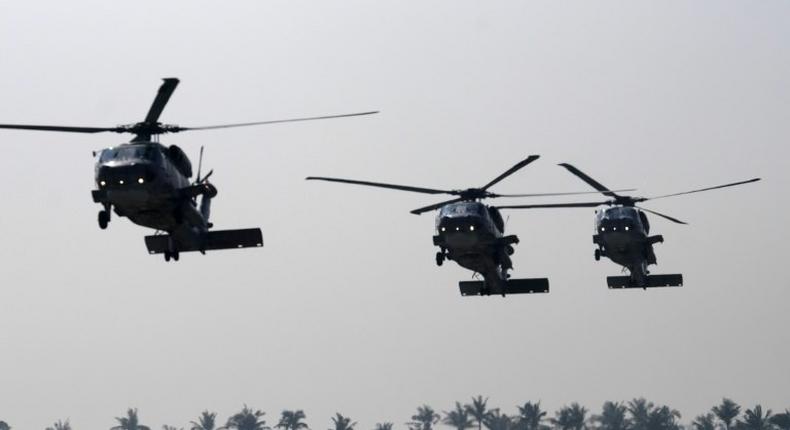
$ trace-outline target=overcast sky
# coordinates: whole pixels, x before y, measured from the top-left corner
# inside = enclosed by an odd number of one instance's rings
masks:
[[[185,255],[175,264],[147,254],[142,237],[151,232],[116,216],[105,232],[97,227],[91,151],[121,143],[128,137],[2,130],[0,246],[0,418],[18,429],[39,429],[68,416],[76,429],[108,429],[127,407],[138,407],[143,424],[183,426],[205,408],[219,412],[221,422],[245,404],[266,410],[271,424],[283,409],[303,408],[313,429],[327,428],[335,411],[352,416],[364,430],[383,420],[401,427],[423,402],[443,411],[480,393],[511,414],[526,400],[540,400],[550,412],[575,400],[597,411],[604,401],[644,397],[679,408],[687,422],[727,395],[749,407],[759,402],[776,410],[790,406],[790,341],[788,304],[788,139],[790,135],[790,3],[783,1],[297,1],[0,1],[0,122],[106,126],[142,121],[163,77],[180,77],[181,83],[161,117],[163,122],[195,126],[381,109],[377,116],[162,136],[163,143],[180,145],[194,158],[202,144],[219,193],[211,210],[216,228],[262,227],[265,248]],[[407,211],[439,200],[429,196],[302,180],[307,175],[339,176],[444,188],[480,186],[531,153],[542,158],[495,187],[498,192],[588,191],[588,186],[555,164],[570,161],[609,187],[637,187],[639,195],[662,194],[760,176],[762,183],[644,204],[691,223],[683,227],[652,217],[653,232],[664,235],[654,273],[683,273],[687,285],[680,289],[608,291],[604,277],[621,273],[615,263],[593,261],[593,210],[509,212],[508,231],[522,238],[514,256],[515,277],[550,277],[550,295],[460,298],[457,282],[472,275],[454,264],[434,266],[433,213],[415,217]]]

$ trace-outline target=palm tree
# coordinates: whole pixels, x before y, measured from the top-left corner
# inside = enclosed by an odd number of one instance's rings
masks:
[[[296,430],[309,429],[306,423],[301,421],[306,418],[305,413],[301,410],[292,411],[284,410],[281,414],[281,418],[279,422],[274,428],[281,428],[284,430]]]
[[[490,430],[513,430],[514,424],[512,418],[505,414],[501,414],[499,409],[493,409],[488,415],[484,421],[486,427]]]
[[[250,409],[245,403],[242,410],[229,418],[225,427],[229,429],[240,430],[270,430],[270,429],[262,418],[265,414],[263,411]]]
[[[555,417],[549,420],[560,430],[586,430],[586,417],[587,409],[574,402],[569,407],[565,406],[555,413]]]
[[[409,423],[410,427],[421,430],[432,430],[434,425],[439,421],[440,417],[429,405],[424,405],[417,408],[417,413],[411,417],[412,421]]]
[[[4,421],[0,420],[0,430],[11,430],[10,424],[9,426],[5,421]]]
[[[138,413],[136,408],[128,408],[126,417],[116,417],[115,419],[118,421],[119,425],[111,428],[111,430],[151,430],[148,426],[143,425],[139,423]]]
[[[374,427],[374,430],[393,430],[393,428],[394,424],[390,422],[386,422],[382,423],[376,423]]]
[[[662,407],[657,407],[650,412],[647,425],[647,430],[680,430],[680,426],[676,420],[680,418],[681,414],[676,410],[672,409],[667,406],[660,406]]]
[[[191,426],[191,430],[220,430],[225,428],[223,427],[216,427],[216,413],[210,412],[207,410],[202,412],[197,422],[193,421],[190,421]]]
[[[339,413],[336,413],[336,417],[331,417],[334,425],[334,429],[328,429],[331,430],[353,430],[357,423],[358,422],[351,422],[351,419],[349,417],[345,417]]]
[[[445,417],[442,422],[447,425],[453,427],[458,430],[466,430],[475,426],[470,419],[469,413],[464,406],[457,402],[455,404],[455,410],[448,412],[444,412]]]
[[[716,425],[715,421],[716,417],[713,413],[708,413],[706,414],[697,416],[691,424],[695,430],[716,430]]]
[[[638,398],[628,402],[627,409],[631,417],[630,418],[631,426],[632,430],[647,430],[651,412],[653,411],[654,407],[653,403],[648,401],[644,398]]]
[[[630,427],[630,423],[626,416],[628,409],[624,404],[617,402],[606,401],[603,405],[601,414],[592,416],[592,421],[598,423],[598,430],[628,430]]]
[[[518,406],[519,415],[516,424],[519,430],[545,430],[545,426],[541,424],[548,412],[541,410],[540,403],[539,401],[535,403],[527,402],[522,406]]]
[[[723,398],[721,404],[712,408],[712,411],[716,416],[724,425],[726,430],[731,430],[731,426],[733,422],[739,415],[741,407],[729,398]]]
[[[783,413],[777,414],[770,418],[770,422],[781,430],[790,430],[790,409],[788,409]]]
[[[60,420],[54,423],[52,427],[47,427],[46,430],[71,430],[71,428],[68,418],[64,423]]]
[[[764,416],[761,405],[757,405],[752,409],[748,409],[744,412],[743,419],[737,422],[737,428],[740,430],[768,430],[772,428],[772,425],[770,421],[772,418],[772,413],[770,409],[765,412]]]
[[[478,430],[482,430],[482,423],[487,417],[491,413],[487,411],[487,404],[488,398],[483,399],[482,395],[477,396],[472,398],[472,403],[465,405],[465,407],[470,416],[476,420],[478,424]]]

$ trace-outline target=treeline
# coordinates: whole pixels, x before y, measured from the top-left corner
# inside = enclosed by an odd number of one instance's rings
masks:
[[[774,414],[770,409],[766,410],[760,405],[745,409],[727,397],[707,412],[695,417],[688,427],[680,423],[681,414],[676,410],[664,405],[657,405],[641,397],[627,402],[605,402],[599,414],[594,414],[577,403],[562,407],[551,416],[541,407],[540,402],[528,402],[518,407],[514,415],[505,414],[498,408],[489,408],[487,398],[478,396],[472,398],[470,403],[463,404],[456,402],[453,409],[439,413],[427,405],[418,407],[416,413],[405,424],[409,430],[434,430],[435,425],[442,424],[457,430],[582,430],[790,430],[790,409]],[[205,411],[186,427],[163,425],[162,430],[299,430],[311,430],[306,421],[306,414],[301,410],[284,410],[273,428],[267,425],[264,412],[244,405],[242,410],[230,416],[223,425],[217,419],[217,413]],[[151,427],[141,424],[137,410],[130,408],[125,416],[115,418],[117,424],[109,430],[151,430]],[[329,430],[358,430],[356,421],[337,412],[331,419]],[[45,430],[73,430],[70,421],[57,421]],[[396,424],[389,422],[376,423],[372,430],[393,430]],[[0,430],[12,430],[11,426],[4,421],[0,421]]]

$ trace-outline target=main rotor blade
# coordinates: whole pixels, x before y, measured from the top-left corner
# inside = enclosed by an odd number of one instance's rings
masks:
[[[328,177],[307,177],[306,180],[317,180],[342,183],[352,184],[384,188],[421,193],[430,194],[455,194],[455,191],[442,190],[393,184],[354,180]]]
[[[180,127],[173,131],[177,132],[179,131],[202,130],[218,129],[227,128],[240,127],[260,125],[280,123],[294,122],[326,119],[369,115],[378,113],[380,111],[370,111],[365,112],[346,114],[311,117],[279,120],[261,121],[257,122],[241,123],[218,125],[195,127]]]
[[[149,123],[156,123],[168,101],[180,81],[176,78],[163,78],[164,83],[160,87],[154,100],[145,118],[144,122]]]
[[[744,184],[760,181],[762,178],[754,178],[748,180],[742,181],[721,185],[710,187],[694,190],[683,192],[646,198],[646,200],[651,200],[669,197],[682,195],[701,192],[711,190],[729,187]]]
[[[544,204],[522,205],[511,205],[495,206],[499,209],[521,209],[544,208],[580,208],[595,207],[610,204],[610,201],[606,201],[602,202],[593,202],[571,203]]]
[[[541,156],[537,155],[530,155],[529,157],[521,161],[497,177],[481,188],[481,190],[486,190],[497,183],[529,164],[536,160]]]
[[[556,196],[586,195],[593,194],[600,194],[596,191],[591,191],[589,192],[571,192],[549,193],[543,193],[521,194],[494,194],[488,196],[490,197],[533,197]],[[612,190],[615,191],[621,192],[628,191],[635,191],[635,189],[620,189],[618,190]]]
[[[601,193],[608,196],[617,198],[621,197],[578,169],[575,166],[565,163],[558,164],[565,168],[578,177],[590,185]]]
[[[60,126],[38,125],[24,125],[4,124],[0,124],[0,129],[13,129],[28,130],[51,131],[85,133],[93,133],[114,131],[115,132],[122,132],[124,131],[117,127],[101,128],[103,127],[80,127]]]
[[[431,205],[420,208],[410,211],[412,214],[419,215],[425,212],[433,211],[434,210],[439,209],[444,206],[450,204],[466,200],[462,198],[456,198],[449,200],[445,201]]]
[[[671,221],[680,224],[687,225],[689,224],[685,222],[667,215],[654,211],[641,207],[636,206],[638,207],[637,208],[644,211],[664,218]]]

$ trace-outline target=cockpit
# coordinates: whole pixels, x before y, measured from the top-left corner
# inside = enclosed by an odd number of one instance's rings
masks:
[[[486,207],[482,204],[478,202],[460,202],[442,206],[436,219],[436,227],[438,232],[456,232],[467,231],[472,232],[481,229],[487,220],[487,214]]]
[[[646,233],[648,229],[646,222],[646,218],[642,212],[633,207],[622,206],[624,207],[614,207],[607,209],[597,211],[596,216],[596,227],[597,233],[616,232],[624,232],[643,231]]]

